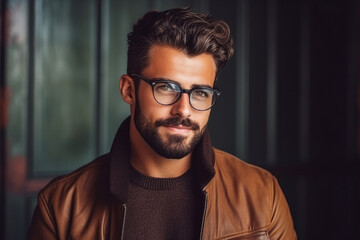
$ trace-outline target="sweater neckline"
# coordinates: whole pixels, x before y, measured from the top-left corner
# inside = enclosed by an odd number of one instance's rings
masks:
[[[129,179],[131,183],[148,190],[169,190],[174,189],[185,186],[189,186],[192,184],[193,180],[192,175],[193,177],[193,172],[192,168],[191,168],[181,176],[173,178],[161,178],[151,177],[143,174],[137,170],[130,164],[129,165]]]

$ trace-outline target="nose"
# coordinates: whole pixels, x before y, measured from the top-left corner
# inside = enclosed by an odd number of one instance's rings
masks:
[[[172,105],[171,114],[174,115],[178,116],[182,118],[186,118],[190,116],[191,114],[192,108],[190,104],[189,97],[189,95],[185,93],[183,93],[179,100],[175,103]]]

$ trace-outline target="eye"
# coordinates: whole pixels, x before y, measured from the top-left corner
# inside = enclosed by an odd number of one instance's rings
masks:
[[[212,96],[212,91],[208,89],[197,89],[192,92],[192,97],[196,99],[201,100],[207,99]]]
[[[178,89],[177,85],[169,83],[157,83],[155,86],[155,90],[160,93],[167,94],[165,93],[169,93],[180,92],[176,89]]]

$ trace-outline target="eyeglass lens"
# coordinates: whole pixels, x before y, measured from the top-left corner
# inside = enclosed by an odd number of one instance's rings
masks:
[[[164,82],[157,82],[154,86],[153,91],[154,89],[154,96],[156,100],[161,104],[168,105],[175,103],[180,97],[182,93],[181,87],[174,83]],[[196,88],[189,91],[190,97],[190,104],[196,109],[201,110],[205,110],[209,108],[213,105],[215,99],[214,94],[215,94],[212,90],[204,88]]]

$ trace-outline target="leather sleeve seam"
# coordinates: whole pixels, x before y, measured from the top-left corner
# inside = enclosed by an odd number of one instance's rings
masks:
[[[47,216],[51,223],[54,229],[55,232],[56,229],[56,224],[52,216],[51,212],[49,208],[46,200],[43,194],[41,192],[39,195],[39,200],[40,200],[47,215]]]
[[[276,177],[272,176],[272,186],[271,191],[270,206],[269,211],[270,209],[269,218],[270,216],[269,223],[268,227],[270,228],[276,223],[273,220],[273,215],[275,203],[275,178]]]

